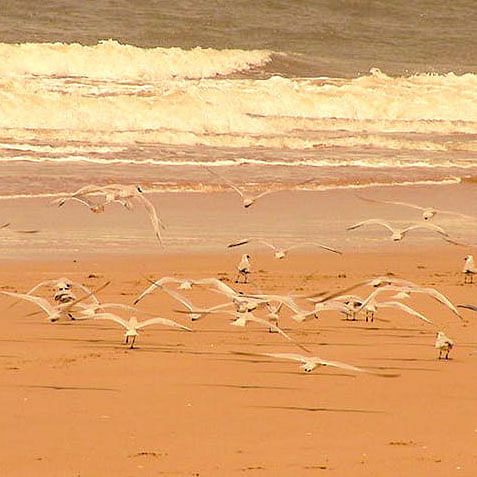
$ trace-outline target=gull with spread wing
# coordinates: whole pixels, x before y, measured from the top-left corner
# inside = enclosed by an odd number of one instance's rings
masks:
[[[107,320],[115,322],[125,328],[125,344],[128,344],[130,338],[132,338],[130,346],[131,350],[133,347],[139,330],[147,326],[159,324],[160,325],[181,329],[187,331],[191,331],[193,330],[172,320],[160,317],[151,318],[141,322],[139,322],[135,316],[132,316],[127,320],[113,313],[102,313],[94,316],[94,320]]]
[[[430,296],[449,308],[452,312],[462,320],[462,317],[456,308],[449,299],[437,290],[432,288],[427,288],[415,286],[413,287],[409,287],[389,285],[386,285],[375,289],[364,301],[361,306],[362,309],[379,294],[385,292],[405,292],[411,294],[416,293],[420,293],[425,294]]]
[[[309,373],[318,367],[322,366],[326,366],[335,367],[355,372],[367,372],[363,369],[341,362],[324,360],[316,356],[307,356],[294,353],[257,353],[253,355],[265,356],[288,360],[297,361],[301,363],[300,367],[306,372]]]
[[[423,219],[427,221],[430,220],[439,213],[439,215],[444,214],[477,221],[477,218],[464,214],[458,212],[443,210],[431,207],[425,207],[410,203],[398,201],[378,200],[356,195],[360,199],[368,202],[375,203],[402,206],[415,209],[421,211]]]
[[[228,244],[227,247],[229,248],[241,246],[247,244],[251,242],[255,242],[266,246],[270,248],[274,251],[274,256],[278,259],[282,259],[286,256],[289,251],[299,248],[304,247],[317,247],[338,254],[342,254],[342,252],[328,246],[315,242],[307,242],[298,244],[285,248],[279,248],[272,244],[264,240],[260,239],[255,239],[242,239],[238,241]]]
[[[67,200],[75,200],[89,207],[91,211],[98,213],[104,211],[104,206],[116,201],[128,209],[132,209],[132,201],[136,200],[142,204],[146,210],[148,214],[152,224],[154,232],[158,240],[162,243],[161,233],[160,230],[165,228],[156,211],[153,205],[143,194],[144,191],[140,185],[131,185],[112,184],[104,186],[88,185],[69,195],[54,200],[53,203],[59,207],[63,206]],[[90,195],[104,195],[103,201],[99,203],[95,203],[90,200]]]
[[[396,242],[400,241],[404,238],[407,233],[414,230],[423,229],[429,230],[437,233],[447,238],[448,234],[441,227],[431,224],[419,224],[411,225],[407,227],[400,229],[394,227],[386,221],[379,219],[367,219],[369,220],[362,221],[348,227],[347,226],[347,230],[353,230],[366,225],[379,225],[384,227],[391,232],[391,239]]]
[[[192,288],[192,280],[186,280],[178,279],[170,277],[163,277],[159,279],[154,281],[148,280],[152,284],[147,288],[134,300],[133,304],[135,305],[144,298],[155,290],[157,289],[164,290],[163,286],[170,283],[179,284],[178,288],[184,290]]]

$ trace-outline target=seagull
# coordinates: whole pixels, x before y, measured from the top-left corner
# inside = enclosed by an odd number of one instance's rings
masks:
[[[405,292],[409,294],[420,293],[427,294],[446,306],[456,315],[462,320],[462,317],[456,308],[448,298],[441,293],[435,289],[431,288],[426,288],[415,286],[411,287],[407,287],[390,285],[385,285],[374,290],[364,301],[361,307],[362,308],[366,307],[370,301],[374,300],[377,295],[383,292]]]
[[[403,279],[386,276],[379,276],[363,284],[369,286],[376,288],[388,285],[392,285],[402,287],[420,287],[416,283]]]
[[[403,206],[423,211],[422,212],[422,218],[427,221],[431,220],[435,216],[439,213],[440,214],[445,214],[452,215],[457,217],[470,219],[477,220],[477,218],[467,215],[456,212],[437,209],[432,207],[425,207],[410,203],[395,201],[378,200],[367,198],[362,196],[356,195],[359,199],[369,202],[394,205]]]
[[[262,244],[270,248],[274,251],[274,255],[276,259],[284,259],[288,252],[294,249],[302,247],[314,246],[336,253],[341,255],[342,252],[328,246],[319,243],[313,242],[307,242],[294,245],[284,249],[279,248],[272,244],[266,241],[259,239],[244,239],[228,244],[227,247],[230,248],[240,246],[254,241],[258,243]]]
[[[239,263],[237,266],[238,272],[237,276],[235,280],[235,283],[239,283],[239,279],[241,275],[244,279],[243,283],[247,283],[248,275],[250,274],[251,270],[251,266],[250,261],[251,257],[247,254],[243,254]]]
[[[298,354],[292,353],[257,353],[257,355],[263,356],[267,356],[282,359],[286,359],[296,361],[302,363],[300,367],[306,372],[309,373],[318,367],[322,366],[326,366],[335,367],[351,371],[358,372],[366,372],[365,370],[342,362],[324,360],[318,357],[314,356],[306,356]]]
[[[265,320],[256,316],[251,312],[244,312],[244,313],[228,311],[223,312],[231,315],[236,318],[231,322],[231,325],[241,327],[245,327],[248,322],[254,322],[262,325],[282,335],[286,339],[302,349],[307,352],[310,352],[305,347],[292,338],[280,328],[272,323],[268,322]]]
[[[449,236],[442,228],[432,224],[418,224],[409,226],[403,229],[394,228],[387,222],[383,220],[379,219],[369,219],[347,227],[347,230],[353,230],[359,227],[366,225],[380,225],[388,229],[391,233],[391,239],[396,242],[401,241],[408,232],[412,230],[421,229],[425,229],[433,231],[438,233],[444,236]]]
[[[145,297],[153,292],[157,288],[163,291],[163,285],[171,283],[178,284],[179,286],[178,288],[183,290],[192,288],[192,280],[184,280],[168,277],[163,277],[155,281],[150,281],[151,285],[146,289],[134,300],[133,304],[135,305]]]
[[[471,255],[467,255],[464,259],[464,266],[462,272],[464,275],[464,284],[469,283],[473,283],[473,277],[477,272],[477,270],[475,266],[473,256]]]
[[[453,348],[454,344],[453,340],[452,340],[446,336],[443,332],[439,331],[437,334],[437,336],[435,344],[435,348],[439,350],[439,358],[437,359],[442,359],[442,353],[445,352],[446,354],[444,359],[448,359],[450,351]]]
[[[314,310],[308,312],[298,313],[290,317],[296,321],[302,322],[310,318],[318,318],[318,313],[325,311],[338,311],[344,313],[348,315],[350,311],[349,307],[343,303],[339,302],[327,301],[329,302],[316,303]]]
[[[101,186],[89,185],[81,188],[72,194],[59,198],[52,202],[60,208],[67,200],[76,200],[90,208],[94,212],[99,213],[104,211],[104,206],[113,202],[118,202],[129,210],[132,208],[132,200],[137,200],[144,206],[149,216],[156,236],[160,243],[162,243],[160,229],[165,227],[161,220],[160,220],[152,203],[144,197],[141,185],[132,185],[110,184],[112,185]],[[105,195],[102,203],[96,204],[90,201],[88,196],[99,194]]]
[[[319,305],[326,304],[335,303],[341,306],[341,310],[339,306],[336,309],[340,311],[346,315],[346,320],[350,319],[354,321],[356,320],[356,317],[361,308],[363,301],[361,297],[354,295],[338,295],[328,300],[323,302],[319,300],[315,305],[315,309],[319,309]]]
[[[267,190],[255,195],[249,194],[248,192],[243,190],[237,186],[230,180],[207,167],[206,166],[207,171],[226,182],[229,186],[239,194],[242,199],[243,207],[248,208],[254,204],[257,200],[267,195],[278,191]]]
[[[119,324],[125,328],[125,344],[128,344],[130,338],[132,338],[130,346],[131,350],[133,347],[138,333],[137,331],[147,326],[158,324],[182,329],[187,331],[191,331],[193,330],[172,320],[159,317],[152,318],[141,322],[139,322],[135,316],[131,316],[128,321],[112,313],[101,313],[94,316],[94,320],[107,320],[115,322]]]
[[[94,293],[87,294],[76,300],[55,306],[54,306],[44,298],[32,295],[26,294],[3,291],[0,291],[1,294],[18,298],[34,303],[47,313],[50,322],[54,322],[63,318],[76,319],[71,313],[73,306],[90,297]],[[96,293],[111,283],[107,282],[93,292]]]
[[[163,291],[165,292],[185,306],[190,312],[185,312],[182,310],[177,310],[175,311],[187,313],[192,321],[195,321],[212,312],[232,305],[232,302],[229,302],[213,306],[209,308],[205,309],[199,309],[193,306],[191,302],[184,297],[178,293],[163,286]]]
[[[269,321],[274,322],[272,323],[279,327],[279,315],[281,311],[283,304],[283,302],[279,302],[274,307],[270,302],[266,302],[266,304],[265,305],[268,311],[267,317]],[[271,327],[269,330],[270,332],[274,332],[274,331]]]
[[[366,323],[369,319],[372,323],[374,320],[374,316],[379,308],[394,308],[398,309],[418,318],[423,321],[429,324],[433,324],[433,322],[428,319],[423,315],[406,305],[397,301],[378,302],[374,299],[373,299],[368,301],[368,302],[364,307],[366,314]]]
[[[65,277],[47,280],[40,282],[25,293],[28,295],[32,295],[39,289],[45,286],[52,287],[55,291],[54,300],[63,303],[76,299],[76,297],[72,291],[72,287],[76,287],[86,294],[87,294],[89,299],[94,303],[98,304],[100,302],[91,290],[80,283],[76,282]],[[20,302],[17,300],[7,307],[11,308]]]

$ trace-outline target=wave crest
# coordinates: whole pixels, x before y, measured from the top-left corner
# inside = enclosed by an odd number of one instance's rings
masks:
[[[22,75],[26,74],[56,76],[86,76],[90,78],[111,79],[129,79],[158,80],[177,77],[184,78],[205,78],[229,74],[264,65],[271,60],[271,52],[259,50],[217,50],[199,47],[189,50],[178,48],[143,48],[122,44],[112,39],[101,41],[95,46],[86,46],[76,43],[71,44],[59,43],[44,43],[0,44],[0,75]]]

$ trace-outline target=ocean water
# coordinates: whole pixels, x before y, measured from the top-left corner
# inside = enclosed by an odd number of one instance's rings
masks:
[[[149,191],[204,192],[229,190],[222,176],[249,188],[325,190],[399,184],[449,184],[475,180],[477,164],[477,5],[472,1],[427,0],[390,2],[377,0],[277,1],[112,1],[78,2],[64,0],[31,2],[2,2],[0,20],[0,197],[56,196],[90,183],[141,183]]]

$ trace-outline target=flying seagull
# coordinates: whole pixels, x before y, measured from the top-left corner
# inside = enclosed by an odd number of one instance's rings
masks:
[[[391,232],[391,239],[394,241],[401,241],[409,231],[420,229],[425,229],[433,231],[438,233],[443,236],[447,237],[449,235],[442,228],[432,224],[420,224],[412,225],[402,229],[395,228],[390,224],[386,221],[379,219],[369,219],[364,221],[362,221],[348,227],[347,226],[347,230],[353,230],[360,227],[367,225],[379,225],[384,227]]]
[[[439,209],[431,207],[425,207],[410,203],[398,201],[394,201],[380,200],[372,199],[358,195],[355,196],[360,199],[368,202],[375,203],[395,205],[407,207],[419,210],[422,212],[422,216],[424,220],[428,221],[438,214],[443,214],[452,215],[457,217],[469,219],[473,220],[477,220],[477,218],[457,212],[444,210]]]
[[[275,259],[284,259],[288,252],[294,249],[304,247],[318,247],[338,254],[342,254],[342,252],[328,246],[315,242],[306,242],[298,244],[285,248],[279,248],[272,244],[264,240],[260,239],[255,239],[242,239],[231,243],[226,246],[229,248],[238,247],[252,242],[256,242],[266,246],[272,249],[274,253]]]

